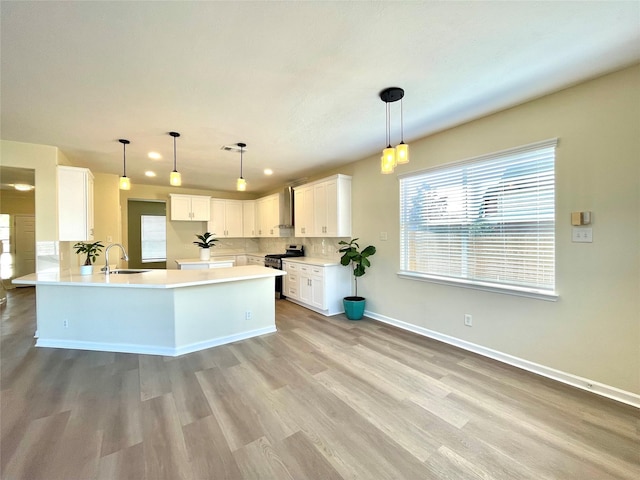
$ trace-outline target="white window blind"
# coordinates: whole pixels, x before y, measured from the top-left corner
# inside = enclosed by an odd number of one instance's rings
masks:
[[[162,262],[166,260],[166,217],[158,215],[141,215],[141,259],[142,263]]]
[[[555,290],[555,151],[557,138],[425,171],[400,176],[400,193],[401,273],[448,281],[553,295]]]

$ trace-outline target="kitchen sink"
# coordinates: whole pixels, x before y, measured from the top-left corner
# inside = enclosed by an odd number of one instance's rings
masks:
[[[110,270],[109,274],[116,275],[124,275],[142,273],[148,272],[151,270],[149,269],[116,269],[114,270]]]

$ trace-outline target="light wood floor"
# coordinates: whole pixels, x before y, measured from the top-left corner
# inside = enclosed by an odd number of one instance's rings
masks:
[[[11,290],[2,314],[1,373],[1,478],[7,480],[145,479],[320,480],[345,479],[640,479],[640,414],[638,410],[370,320],[351,322],[340,316],[325,318],[283,300],[277,302],[277,333],[176,358],[39,348],[34,348],[35,309],[33,288]]]

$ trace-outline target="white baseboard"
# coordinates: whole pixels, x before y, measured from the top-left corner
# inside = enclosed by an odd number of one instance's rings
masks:
[[[109,352],[128,353],[169,356],[175,357],[189,353],[266,334],[276,332],[276,328],[272,326],[219,338],[177,347],[169,347],[142,345],[135,344],[105,343],[56,339],[45,339],[39,338],[36,342],[36,347],[58,348]]]
[[[598,382],[561,371],[482,346],[475,344],[431,330],[366,310],[365,316],[384,323],[430,338],[455,346],[460,348],[522,369],[611,399],[636,407],[640,409],[640,395]]]

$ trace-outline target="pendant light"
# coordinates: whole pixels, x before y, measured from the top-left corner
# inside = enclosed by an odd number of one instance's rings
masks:
[[[243,177],[243,151],[247,144],[243,143],[237,143],[237,146],[240,147],[241,163],[240,173],[240,177],[237,179],[236,186],[237,191],[245,191],[246,189],[246,181]]]
[[[130,190],[131,186],[130,179],[126,175],[126,145],[130,144],[130,141],[126,139],[119,139],[118,141],[123,144],[123,174],[119,180],[119,186],[120,190]]]
[[[169,135],[173,137],[174,153],[174,168],[170,175],[170,184],[173,186],[181,186],[181,176],[176,167],[176,137],[180,137],[180,133],[176,132],[169,132]]]
[[[381,166],[381,173],[385,174],[389,174],[393,172],[397,164],[401,164],[408,163],[409,157],[408,145],[403,142],[403,123],[402,100],[401,103],[401,143],[395,148],[391,146],[390,106],[390,104],[402,99],[404,95],[404,89],[397,87],[390,87],[381,91],[379,94],[380,99],[386,104],[386,139],[387,147],[382,151]]]
[[[403,132],[403,100],[401,97],[400,101],[401,113],[400,123],[401,127],[401,140],[400,144],[396,146],[396,158],[397,164],[404,164],[409,163],[409,146],[404,143]]]

